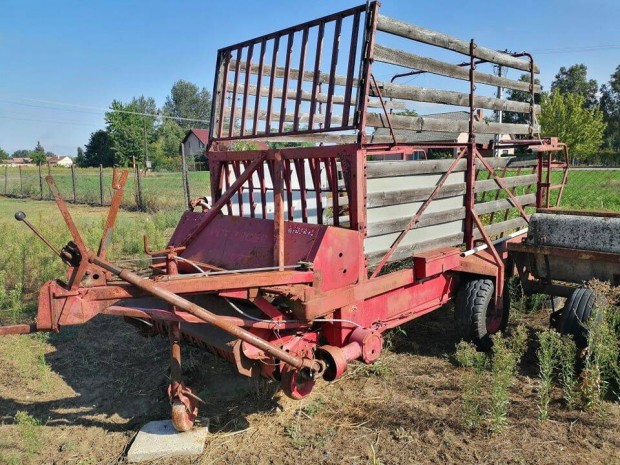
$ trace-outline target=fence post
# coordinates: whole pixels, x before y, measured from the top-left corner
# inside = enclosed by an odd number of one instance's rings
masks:
[[[142,187],[140,173],[139,165],[137,163],[135,167],[136,183],[136,201],[138,210],[143,211],[144,211],[142,192]]]
[[[99,174],[100,194],[100,205],[104,207],[104,193],[103,174],[103,168],[102,164],[100,164],[99,169]]]
[[[73,164],[72,163],[71,168],[72,185],[73,201],[75,203],[77,203],[76,188],[76,180],[75,165]]]
[[[39,163],[38,166],[39,183],[40,191],[40,200],[43,200],[43,187],[42,172],[41,163]]]
[[[19,168],[19,172],[20,188],[20,197],[23,197],[23,188],[22,171],[22,167],[20,164]]]
[[[185,203],[187,206],[188,210],[191,210],[191,201],[188,174],[187,164],[185,155],[184,144],[181,143],[180,146],[181,157],[182,179],[184,197]]]
[[[51,167],[49,161],[47,163],[47,172],[48,176],[51,176]],[[53,195],[50,187],[48,185],[49,195],[49,199],[51,200],[53,199]]]
[[[4,194],[6,197],[8,190],[8,166],[5,166],[4,181]]]

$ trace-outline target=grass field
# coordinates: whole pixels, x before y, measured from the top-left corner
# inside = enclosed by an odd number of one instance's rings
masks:
[[[520,305],[514,306],[512,333],[519,326],[527,327],[528,345],[523,359],[510,376],[513,384],[500,399],[503,406],[500,432],[483,422],[473,424],[463,410],[471,394],[468,384],[472,370],[455,367],[451,361],[458,341],[450,306],[424,317],[387,336],[387,349],[376,365],[355,364],[344,377],[331,385],[320,381],[311,397],[297,403],[277,393],[277,383],[248,379],[234,373],[234,367],[203,350],[183,345],[184,376],[209,402],[201,411],[210,421],[210,432],[204,455],[189,460],[158,460],[157,464],[319,463],[340,464],[466,463],[513,464],[538,463],[620,463],[620,405],[605,401],[604,409],[595,411],[565,407],[559,389],[552,390],[547,422],[539,422],[536,334],[547,327],[548,312],[544,310],[529,314]],[[118,317],[98,317],[85,325],[65,328],[58,334],[0,337],[0,463],[10,465],[48,463],[68,464],[125,463],[124,454],[138,428],[149,420],[166,418],[170,410],[166,400],[168,345],[166,338],[144,339]],[[0,324],[32,321],[39,286],[46,280],[64,276],[65,266],[12,215],[17,210],[25,210],[29,219],[59,248],[70,238],[53,202],[0,198]],[[175,210],[153,213],[121,212],[109,254],[112,260],[142,256],[142,234],[148,235],[153,247],[161,247],[179,218]],[[105,218],[106,208],[72,205],[71,211],[89,246],[96,247]],[[494,400],[477,394],[473,399],[484,407]]]
[[[142,178],[143,201],[147,212],[153,212],[167,210],[180,212],[185,208],[181,172],[152,172]],[[19,168],[8,168],[5,182],[4,173],[0,171],[0,193],[15,197],[26,197],[34,199],[51,199],[51,194],[44,179],[42,183],[42,196],[38,169],[34,167],[27,167],[21,169],[21,183]],[[101,205],[100,177],[99,168],[76,168],[76,203],[96,205]],[[197,171],[188,173],[190,188],[190,195],[194,198],[210,194],[210,181],[209,172],[203,171]],[[65,199],[72,201],[73,197],[73,182],[70,168],[51,168],[51,173]],[[137,188],[135,174],[130,170],[130,174],[125,189],[123,207],[127,209],[136,209],[137,204],[136,197]],[[111,188],[112,178],[112,169],[106,168],[103,172],[103,193],[104,205],[109,205],[113,192]],[[47,174],[47,168],[43,168],[42,173],[43,179]]]
[[[561,204],[564,208],[620,211],[620,170],[597,170],[575,169],[570,171],[568,181]],[[180,212],[185,208],[181,172],[153,172],[142,178],[143,199],[145,210],[149,212],[168,211]],[[4,173],[0,172],[0,192],[15,197],[41,198],[38,168],[23,168],[21,185],[18,168],[10,168],[7,172],[6,190],[3,177]],[[100,181],[99,170],[95,168],[77,168],[76,173],[76,197],[77,203],[100,205]],[[210,194],[210,173],[206,171],[189,172],[190,196],[194,198]],[[72,201],[72,183],[71,170],[64,168],[53,168],[51,172],[65,198]],[[130,210],[136,209],[136,176],[131,172],[126,186],[123,207]],[[103,172],[104,204],[109,204],[112,194],[111,186],[112,170],[107,168]],[[556,184],[561,181],[561,173],[555,172],[552,178],[552,183]],[[49,190],[43,180],[43,198],[51,198]],[[524,193],[525,188],[518,188],[517,194]],[[552,201],[557,197],[557,190],[551,196]],[[507,176],[513,176],[517,173],[508,171]],[[487,201],[495,195],[486,195]],[[43,177],[48,172],[44,168]],[[500,194],[500,198],[504,198],[506,194]]]

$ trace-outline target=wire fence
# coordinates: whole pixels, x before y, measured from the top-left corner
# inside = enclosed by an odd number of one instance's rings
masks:
[[[6,197],[25,198],[40,200],[49,200],[54,199],[45,179],[46,175],[51,175],[65,200],[72,203],[105,206],[110,204],[113,193],[112,184],[113,172],[112,168],[87,168],[47,166],[23,166],[11,167],[7,165],[0,170],[0,193]],[[188,206],[188,192],[190,198],[203,196],[210,194],[209,171],[146,172],[135,169],[129,169],[130,173],[125,188],[122,207],[126,209],[153,212],[168,210],[182,211]]]
[[[38,200],[52,200],[52,195],[45,180],[46,175],[51,174],[65,199],[73,203],[105,206],[110,204],[112,193],[112,168],[64,168],[44,165],[40,167],[30,166],[15,167],[5,166],[0,169],[0,193],[6,197],[27,198]],[[183,211],[188,203],[187,191],[192,199],[210,194],[210,175],[208,171],[192,171],[144,172],[130,169],[130,174],[125,189],[122,207],[126,209],[154,212],[165,210]],[[609,211],[620,212],[620,163],[610,166],[571,166],[561,200],[560,207],[568,209]],[[551,184],[560,184],[562,177],[560,170],[553,172]],[[557,190],[552,196],[552,204],[557,194]],[[184,187],[187,181],[188,189]]]

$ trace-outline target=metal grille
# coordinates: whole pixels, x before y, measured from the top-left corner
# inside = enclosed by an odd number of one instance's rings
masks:
[[[357,128],[358,102],[362,101],[359,77],[364,59],[368,11],[372,4],[361,6],[228,47],[219,50],[213,98],[211,133],[211,140],[226,140],[347,130]]]

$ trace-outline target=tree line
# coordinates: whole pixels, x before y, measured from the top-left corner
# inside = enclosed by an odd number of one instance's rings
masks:
[[[180,144],[189,128],[208,128],[211,104],[211,95],[207,90],[187,81],[181,80],[174,83],[164,104],[160,109],[153,98],[143,96],[135,97],[129,102],[113,101],[105,115],[106,127],[92,133],[84,149],[78,148],[76,163],[80,167],[99,166],[131,166],[134,160],[142,165],[148,160],[154,169],[176,168]]]
[[[584,158],[609,155],[620,152],[620,64],[611,76],[609,82],[599,86],[596,80],[588,78],[586,64],[576,64],[567,68],[562,66],[556,75],[549,91],[538,94],[535,103],[542,105],[537,119],[541,127],[542,135],[558,137],[562,142],[567,144],[573,156]],[[504,113],[504,122],[513,123],[527,123],[530,115],[515,113]],[[530,95],[526,92],[509,89],[507,99],[524,102],[530,102]],[[530,82],[530,76],[525,74],[520,77],[521,81]],[[535,84],[541,84],[537,78]]]

